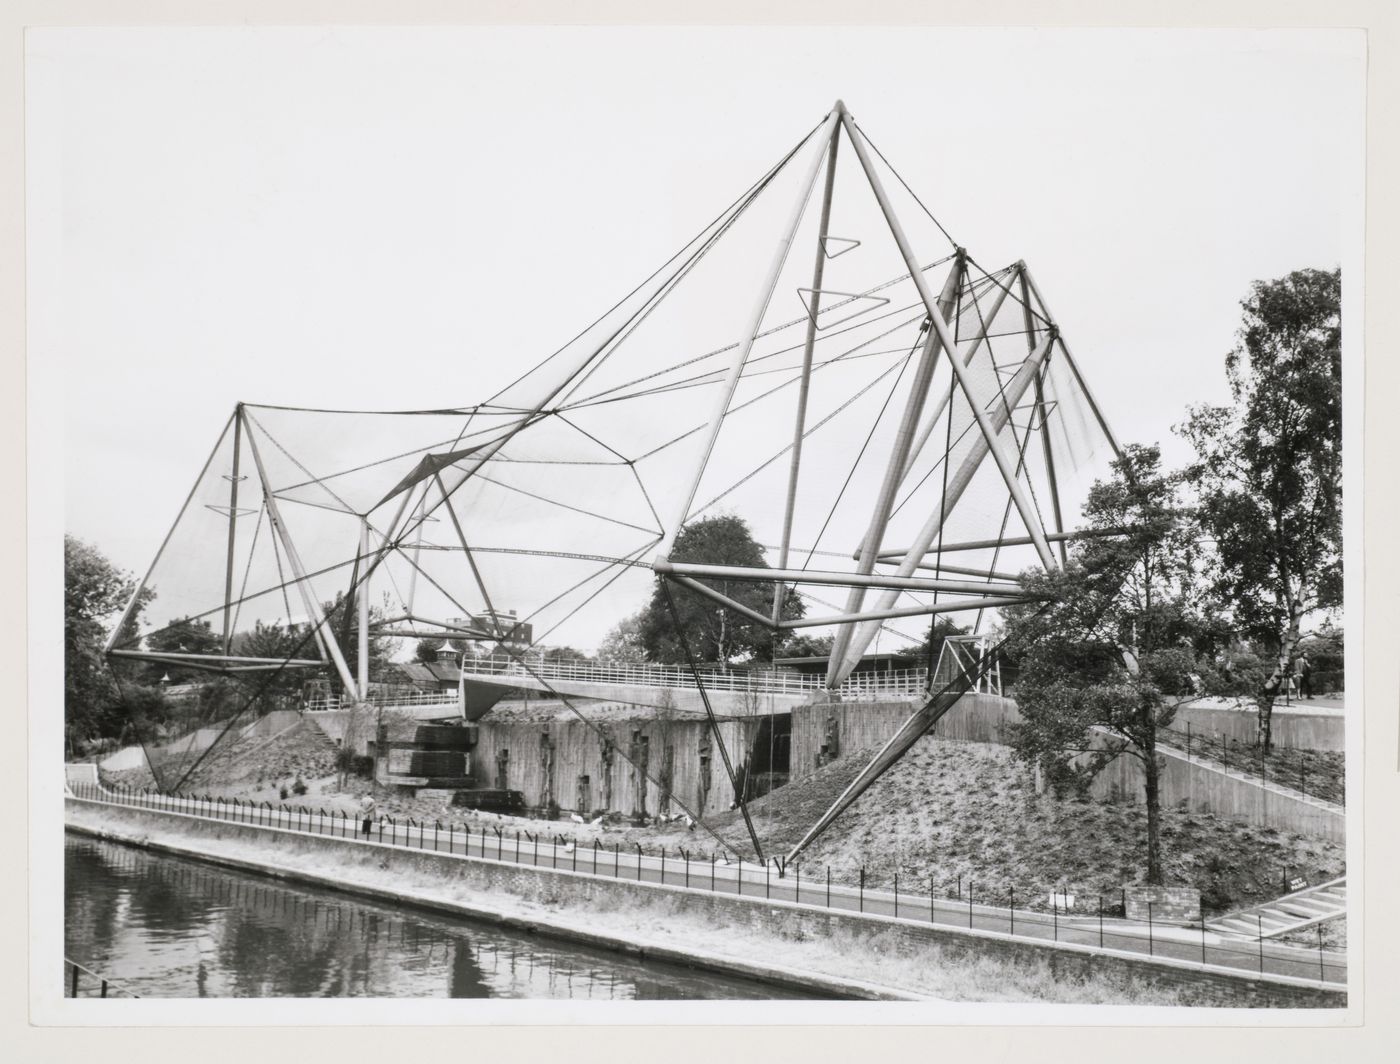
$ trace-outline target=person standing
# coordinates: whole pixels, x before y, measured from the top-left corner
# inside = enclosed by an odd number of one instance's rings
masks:
[[[1297,664],[1297,673],[1300,697],[1311,700],[1313,696],[1312,679],[1312,666],[1305,654],[1300,654]]]
[[[367,838],[370,836],[373,819],[373,815],[376,805],[372,795],[367,793],[359,806],[362,819],[362,834]]]

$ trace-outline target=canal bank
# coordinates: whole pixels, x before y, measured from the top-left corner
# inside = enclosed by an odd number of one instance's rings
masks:
[[[404,1000],[465,999],[613,1002],[777,1001],[810,999],[807,993],[591,947],[341,892],[73,832],[64,838],[64,955],[105,976],[120,972],[119,990],[144,999],[285,999],[386,998]],[[64,996],[102,997],[100,983],[81,973],[78,987],[65,977]]]
[[[366,893],[403,904],[426,906],[588,943],[756,977],[802,975],[806,987],[828,986],[833,996],[894,999],[925,998],[972,1001],[1040,1001],[1260,1007],[1340,1007],[1345,997],[1296,980],[1244,975],[1060,944],[1055,950],[1005,934],[970,932],[779,902],[710,894],[668,886],[610,880],[541,867],[400,848],[165,812],[69,800],[69,825],[192,856],[241,862],[238,866]]]
[[[447,897],[420,880],[403,889],[385,884],[383,874],[419,870],[402,868],[404,857],[432,857],[405,851],[384,851],[385,860],[364,864],[333,861],[334,874],[313,866],[311,850],[319,840],[305,837],[277,840],[294,844],[263,848],[277,851],[281,861],[255,856],[236,837],[238,825],[216,824],[213,832],[160,822],[173,815],[128,809],[106,810],[94,817],[75,816],[70,806],[66,827],[70,832],[247,874],[258,875],[428,913],[474,921],[531,936],[547,936],[558,941],[623,955],[635,961],[679,966],[743,979],[813,998],[831,1000],[929,1000],[927,995],[772,963],[756,963],[693,945],[683,945],[601,931],[517,904],[493,904],[478,898]],[[301,851],[298,859],[286,851]]]

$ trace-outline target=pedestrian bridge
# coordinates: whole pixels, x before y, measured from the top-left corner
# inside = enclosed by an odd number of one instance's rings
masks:
[[[563,696],[619,702],[689,713],[705,710],[700,683],[714,713],[727,717],[747,717],[789,712],[795,707],[827,698],[824,676],[787,670],[756,670],[703,668],[695,672],[683,666],[643,663],[608,665],[585,662],[518,661],[485,660],[466,663],[461,679],[467,719],[478,720],[500,701],[521,690],[549,697]],[[852,674],[838,690],[842,702],[917,698],[924,694],[929,681],[926,668]],[[425,719],[455,714],[458,698],[455,691],[424,692],[411,698],[392,696],[369,701]],[[341,708],[322,699],[310,709]]]
[[[825,676],[782,669],[728,669],[704,668],[692,673],[686,666],[641,664],[605,665],[576,661],[486,661],[468,663],[462,674],[462,698],[468,720],[480,720],[502,699],[522,690],[551,697],[613,701],[687,713],[704,713],[701,684],[715,714],[725,717],[764,717],[771,713],[785,713],[828,696]],[[928,669],[893,669],[889,671],[853,673],[839,689],[840,701],[873,701],[920,698],[928,687]],[[456,715],[459,695],[453,689],[402,696],[370,697],[370,703],[426,720]],[[346,708],[335,696],[308,703],[308,711]]]
[[[585,662],[484,661],[466,663],[463,684],[482,698],[499,692],[492,705],[511,690],[527,690],[549,696],[557,695],[613,701],[687,712],[704,711],[701,685],[715,714],[730,717],[758,716],[788,712],[797,706],[826,698],[825,677],[788,670],[698,669],[673,665],[642,663],[608,665]],[[854,674],[838,689],[841,701],[913,698],[923,694],[928,684],[927,669],[912,669]]]

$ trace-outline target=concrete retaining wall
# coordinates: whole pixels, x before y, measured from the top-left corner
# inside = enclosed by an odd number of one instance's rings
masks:
[[[1240,819],[1254,824],[1341,842],[1345,841],[1345,809],[1232,771],[1194,760],[1188,761],[1184,753],[1158,746],[1158,753],[1164,764],[1161,779],[1161,801],[1164,808],[1180,806]],[[1138,804],[1144,802],[1142,764],[1131,756],[1121,756],[1099,773],[1090,788],[1095,797]],[[1100,733],[1095,743],[1110,741]]]
[[[872,948],[906,957],[929,957],[931,964],[990,956],[1015,964],[1049,963],[1052,977],[1069,981],[1112,973],[1130,982],[1178,989],[1187,1004],[1246,1007],[1345,1007],[1345,993],[1319,989],[1297,981],[1243,976],[1224,970],[1197,970],[1183,963],[1094,950],[1088,947],[1030,941],[992,932],[977,932],[812,907],[577,874],[566,871],[382,846],[326,836],[314,836],[128,808],[102,806],[70,799],[66,804],[87,819],[95,809],[103,819],[129,829],[176,827],[193,839],[200,837],[256,839],[279,874],[294,875],[295,854],[315,849],[335,854],[339,866],[394,870],[404,881],[426,875],[468,885],[474,891],[506,894],[581,913],[605,909],[641,909],[660,906],[733,930],[737,937],[764,935],[793,940],[855,936]]]
[[[816,771],[823,746],[837,745],[836,756],[884,744],[921,704],[921,700],[905,699],[889,701],[817,703],[796,708],[793,712],[791,758],[792,778],[797,779]],[[1001,727],[1020,718],[1013,700],[993,695],[967,694],[939,722],[932,734],[939,738],[985,742],[1002,742]]]
[[[1343,710],[1295,706],[1275,706],[1272,716],[1272,743],[1282,748],[1328,751],[1341,751],[1345,749],[1345,714]],[[1255,743],[1258,731],[1258,714],[1256,708],[1213,704],[1192,704],[1180,707],[1170,727],[1175,731],[1185,733],[1189,724],[1192,734],[1229,738],[1238,742]]]
[[[605,808],[626,814],[643,811],[650,815],[681,812],[674,802],[664,810],[660,788],[669,756],[670,789],[676,798],[701,816],[728,811],[735,797],[719,750],[712,740],[707,722],[689,719],[667,721],[644,716],[589,725],[577,719],[501,723],[488,716],[480,722],[477,744],[470,758],[471,774],[482,787],[519,790],[529,806],[545,807],[552,799],[561,809],[585,814]],[[718,727],[736,767],[742,762],[759,721],[723,720]],[[644,747],[648,781],[624,756],[640,761]],[[612,745],[610,760],[605,763],[605,744],[600,730]],[[587,775],[587,794],[581,781]]]

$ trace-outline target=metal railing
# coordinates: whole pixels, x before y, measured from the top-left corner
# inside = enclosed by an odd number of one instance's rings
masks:
[[[1005,897],[978,893],[974,881],[962,877],[940,884],[934,876],[914,882],[897,874],[881,889],[862,866],[856,884],[833,882],[829,865],[814,874],[806,865],[774,859],[760,863],[679,847],[647,850],[640,844],[581,843],[559,835],[489,826],[380,816],[368,822],[347,812],[205,795],[163,795],[156,792],[69,781],[69,796],[85,801],[246,824],[254,827],[358,840],[363,843],[438,852],[472,859],[522,864],[575,873],[856,913],[1035,942],[1074,945],[1117,955],[1142,955],[1227,974],[1285,978],[1328,990],[1346,989],[1346,954],[1325,949],[1320,925],[1315,948],[1267,942],[1240,938],[1226,940],[1202,926],[1193,929],[1155,920],[1149,903],[1146,923],[1130,922],[1113,914],[1124,911],[1100,895],[1090,904],[1074,905],[1071,897],[1053,894],[1031,907],[1026,900],[1043,898],[1038,892],[1009,890]]]
[[[307,699],[304,704],[305,711],[314,712],[343,709],[358,704],[367,704],[379,706],[428,706],[433,705],[456,706],[459,700],[456,690],[446,691],[419,690],[411,693],[395,694],[373,693],[363,701],[337,695],[328,695]]]
[[[65,957],[64,962],[64,997],[69,998],[107,998],[112,997],[139,998],[139,996],[96,972]]]
[[[603,664],[573,661],[549,661],[520,663],[495,658],[466,663],[466,676],[520,677],[648,687],[696,688],[695,673],[687,666],[653,663]],[[826,689],[825,677],[819,674],[784,670],[753,670],[706,667],[697,670],[701,682],[707,690],[805,694]],[[844,696],[878,693],[918,693],[927,688],[928,673],[925,668],[851,674],[838,690]]]

